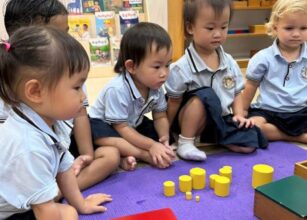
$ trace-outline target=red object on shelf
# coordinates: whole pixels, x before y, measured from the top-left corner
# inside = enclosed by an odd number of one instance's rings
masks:
[[[110,220],[156,220],[160,219],[167,220],[177,220],[176,216],[174,214],[170,208],[166,208],[162,209],[156,210],[140,213],[121,217],[117,218],[113,218]]]

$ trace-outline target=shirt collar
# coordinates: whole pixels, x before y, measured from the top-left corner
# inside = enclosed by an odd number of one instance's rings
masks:
[[[191,42],[189,46],[185,51],[185,54],[187,58],[189,65],[193,73],[196,73],[201,72],[205,70],[208,70],[209,72],[213,72],[211,68],[206,65],[206,64],[199,55],[195,49],[193,42]],[[217,48],[217,52],[219,56],[220,60],[220,64],[218,70],[223,70],[227,68],[226,58],[225,57],[225,53],[222,47],[221,46]]]
[[[278,46],[278,41],[277,39],[275,40],[274,41],[272,45],[273,53],[275,57],[278,56],[284,59],[282,55]],[[297,60],[298,62],[302,60],[303,58],[307,59],[307,45],[306,47],[307,43],[305,41],[302,45],[300,55],[298,59]]]
[[[67,145],[69,134],[67,130],[65,127],[64,123],[60,122],[61,121],[56,121],[54,125],[54,132],[48,125],[42,118],[42,117],[27,105],[23,103],[22,102],[18,108],[22,113],[44,133],[53,138],[58,142],[61,143],[65,142],[64,146]],[[35,127],[34,125],[31,126]],[[52,143],[55,144],[57,143]]]
[[[124,79],[127,84],[128,87],[131,95],[133,99],[143,99],[142,95],[141,94],[135,84],[129,72],[127,70],[124,74]],[[159,90],[154,90],[150,89],[149,92],[149,97],[157,95],[159,92]]]

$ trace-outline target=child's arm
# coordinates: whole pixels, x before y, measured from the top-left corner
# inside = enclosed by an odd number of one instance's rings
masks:
[[[177,113],[182,101],[182,97],[178,98],[173,98],[169,97],[168,100],[168,104],[167,117],[170,125],[172,125],[174,119]]]
[[[74,131],[74,135],[78,148],[80,156],[81,155],[87,155],[93,158],[94,156],[93,143],[92,145],[91,132],[90,123],[87,114],[87,113],[85,106],[82,110],[74,120],[74,125],[73,129]]]
[[[100,205],[101,204],[112,200],[111,196],[109,195],[98,193],[100,194],[95,194],[88,196],[85,200],[83,197],[79,189],[76,178],[74,174],[72,169],[70,169],[64,172],[58,173],[56,178],[59,188],[63,194],[63,195],[67,200],[69,204],[76,208],[78,212],[85,214],[89,214],[97,212],[103,212],[107,210],[106,208]]]
[[[78,215],[75,209],[71,206],[70,205],[57,203],[52,200],[52,201],[45,202],[41,204],[32,205],[31,207],[34,213],[35,217],[36,220],[76,220],[78,219]]]
[[[243,107],[245,114],[246,117],[250,105],[254,97],[258,87],[258,83],[254,81],[247,79],[245,86],[245,88],[243,92]]]
[[[249,119],[246,119],[244,115],[243,102],[241,93],[240,93],[236,95],[234,101],[232,105],[232,110],[234,115],[233,118],[234,121],[239,123],[239,128],[243,127],[245,125],[246,128],[251,127],[254,125],[253,121]]]
[[[169,123],[167,117],[166,112],[154,112],[152,113],[154,124],[155,130],[157,131],[159,138],[159,142],[163,144],[167,147],[169,147]]]

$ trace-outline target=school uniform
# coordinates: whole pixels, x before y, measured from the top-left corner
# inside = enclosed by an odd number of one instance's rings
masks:
[[[100,93],[94,104],[90,107],[89,112],[90,119],[93,138],[94,140],[103,137],[121,137],[112,126],[113,124],[126,123],[131,127],[134,128],[142,134],[148,137],[158,140],[158,136],[154,128],[152,120],[150,120],[143,115],[149,112],[163,112],[167,110],[167,105],[162,87],[158,90],[150,90],[147,101],[142,97],[133,80],[128,72],[117,75],[110,83],[109,82]]]
[[[52,129],[48,126],[40,116],[25,104],[21,104],[17,110],[10,110],[9,115],[5,123],[0,126],[0,146],[1,150],[0,159],[2,166],[0,170],[0,219],[5,219],[15,214],[26,213],[27,216],[32,205],[46,202],[55,198],[58,193],[58,187],[55,179],[58,173],[67,171],[71,166],[74,159],[68,151],[68,147],[70,143],[69,133],[67,131],[63,122],[56,122]],[[21,215],[19,219],[24,219]]]
[[[250,116],[262,116],[270,123],[274,124],[281,130],[287,134],[294,136],[302,134],[307,128],[307,62],[307,42],[303,43],[300,54],[297,60],[289,63],[282,55],[278,47],[278,42],[276,39],[271,46],[262,50],[253,56],[249,62],[247,70],[247,79],[251,80],[259,84],[259,94],[255,103],[251,103]]]
[[[243,90],[244,86],[243,77],[237,64],[233,58],[229,54],[225,53],[222,47],[218,47],[217,51],[220,61],[218,69],[214,71],[209,67],[205,63],[195,50],[193,43],[185,50],[185,54],[176,62],[171,64],[169,77],[165,84],[165,88],[167,92],[168,97],[176,98],[183,97],[183,101],[172,126],[172,130],[180,134],[180,129],[178,125],[178,114],[181,108],[186,104],[188,100],[194,96],[198,96],[203,103],[208,115],[207,125],[205,130],[201,135],[201,140],[205,142],[217,142],[221,144],[238,144],[238,145],[258,148],[259,147],[266,147],[265,139],[263,140],[262,135],[258,128],[247,129],[244,133],[248,136],[248,132],[255,133],[243,141],[240,133],[244,129],[238,129],[237,124],[232,121],[232,112],[231,107],[236,96]],[[232,133],[231,138],[227,142],[226,137]],[[212,130],[215,130],[214,134],[210,134]],[[233,132],[237,134],[236,136],[232,136]],[[252,130],[254,129],[258,130],[255,132]],[[262,142],[258,142],[259,138]],[[214,109],[211,111],[208,109]]]

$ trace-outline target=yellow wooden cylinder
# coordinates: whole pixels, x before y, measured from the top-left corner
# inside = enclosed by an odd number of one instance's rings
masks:
[[[274,168],[268,165],[264,164],[257,164],[253,166],[252,184],[252,187],[255,188],[257,187],[271,182],[273,179]]]
[[[214,189],[215,179],[215,178],[219,176],[218,174],[211,174],[209,178],[210,180],[210,188]]]
[[[222,176],[229,178],[230,182],[232,182],[232,169],[225,167],[221,168],[219,170],[219,175]]]
[[[175,183],[172,181],[166,181],[163,183],[164,189],[164,195],[168,197],[171,197],[175,195]]]
[[[190,169],[190,175],[192,178],[192,188],[195,189],[204,189],[206,184],[206,170],[198,167],[197,167]]]
[[[215,178],[214,191],[216,195],[221,197],[225,197],[229,195],[230,187],[230,182],[229,178],[222,176],[218,176]]]
[[[192,190],[192,177],[188,175],[183,175],[179,176],[179,190],[182,192],[191,192]]]
[[[192,200],[192,192],[186,192],[186,200]]]

